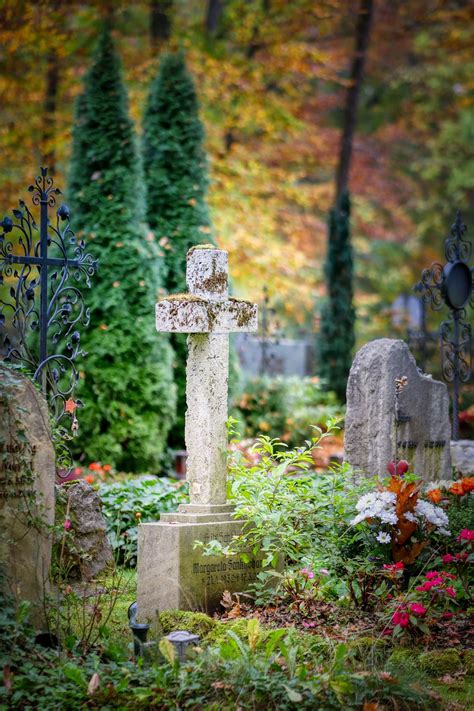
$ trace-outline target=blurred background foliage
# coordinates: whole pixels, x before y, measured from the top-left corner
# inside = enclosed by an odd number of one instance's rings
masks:
[[[284,323],[313,329],[324,292],[323,267],[327,241],[326,217],[334,199],[334,175],[338,154],[344,96],[348,81],[358,3],[345,0],[150,0],[120,1],[4,0],[0,6],[0,149],[2,153],[0,211],[12,208],[43,161],[54,167],[57,185],[66,185],[74,107],[103,19],[111,17],[118,49],[123,61],[132,117],[140,131],[148,87],[164,50],[182,48],[196,85],[206,130],[210,172],[209,202],[217,243],[229,250],[236,293],[259,301],[264,282]],[[361,97],[350,180],[358,343],[390,333],[390,303],[402,291],[409,292],[423,267],[443,257],[443,244],[457,207],[474,230],[474,189],[473,34],[474,6],[464,0],[377,0]]]

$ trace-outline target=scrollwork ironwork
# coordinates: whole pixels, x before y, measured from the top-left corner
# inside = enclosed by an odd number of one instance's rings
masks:
[[[465,321],[468,307],[474,307],[474,269],[469,267],[468,263],[472,252],[472,246],[469,240],[464,239],[466,227],[458,210],[455,221],[451,227],[451,236],[445,240],[445,254],[447,262],[445,266],[435,263],[428,269],[423,270],[420,282],[413,289],[420,293],[423,301],[430,304],[433,310],[437,311],[447,306],[449,310],[448,320],[442,323],[439,330],[440,342],[442,376],[445,381],[453,384],[452,394],[453,414],[452,423],[453,439],[459,439],[459,389],[460,383],[468,382],[472,369],[472,332],[471,325]]]
[[[57,197],[63,193],[56,186],[46,167],[41,169],[41,173],[28,188],[32,204],[40,207],[39,226],[30,209],[23,200],[19,200],[19,208],[12,211],[13,218],[6,215],[0,223],[0,350],[3,360],[22,363],[41,386],[50,403],[55,418],[66,439],[78,429],[75,408],[83,404],[72,399],[78,379],[76,359],[85,355],[80,344],[80,326],[88,326],[90,315],[80,288],[82,284],[91,287],[91,278],[97,270],[97,260],[87,251],[83,240],[78,240],[70,225],[70,210],[63,202],[57,210],[55,220],[49,220],[49,210],[55,207]],[[68,428],[65,424],[72,414],[72,425]],[[67,406],[72,401],[75,407]]]

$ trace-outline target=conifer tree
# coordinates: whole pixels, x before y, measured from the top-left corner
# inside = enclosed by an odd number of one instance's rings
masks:
[[[347,380],[352,361],[352,352],[355,341],[354,329],[355,321],[355,311],[353,305],[353,265],[350,235],[350,200],[348,191],[343,191],[336,205],[330,212],[328,250],[325,271],[327,290],[327,299],[322,310],[319,348],[320,364],[319,371],[321,376],[326,382],[329,389],[334,391],[341,401],[345,401]]]
[[[147,218],[150,226],[163,249],[165,261],[165,286],[167,293],[186,292],[186,254],[189,248],[197,244],[212,243],[209,215],[206,202],[206,196],[208,183],[206,155],[203,146],[204,130],[198,114],[198,103],[193,81],[186,67],[184,55],[180,52],[167,54],[162,58],[158,72],[152,83],[144,117],[143,155],[147,195]],[[170,441],[174,445],[182,445],[184,427],[185,393],[186,335],[172,335],[172,344],[175,351],[175,380],[178,390],[178,416]]]
[[[85,453],[88,460],[99,460],[127,471],[158,471],[169,431],[175,415],[175,389],[172,376],[172,353],[167,337],[156,332],[154,326],[154,308],[162,277],[162,266],[158,246],[152,233],[146,228],[142,173],[132,123],[128,115],[127,98],[122,79],[120,63],[109,31],[106,27],[100,37],[93,64],[86,77],[84,93],[77,101],[69,192],[71,196],[72,218],[76,232],[84,234],[91,251],[99,258],[99,269],[91,290],[85,294],[91,313],[90,325],[83,333],[82,344],[87,353],[77,395],[86,405],[79,413],[80,433],[76,449]]]

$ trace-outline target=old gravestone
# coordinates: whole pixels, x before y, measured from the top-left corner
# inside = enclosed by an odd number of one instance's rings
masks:
[[[354,468],[368,476],[385,476],[387,464],[395,458],[407,460],[416,474],[426,480],[447,479],[451,478],[449,399],[446,385],[420,372],[406,344],[402,340],[380,339],[368,343],[359,350],[352,364],[347,387],[347,410],[345,422],[344,457]],[[406,376],[407,382],[399,396],[399,410],[396,418],[395,381]]]
[[[55,455],[51,437],[47,405],[43,397],[29,380],[0,363],[0,558],[1,562],[0,589],[17,600],[27,600],[31,602],[31,619],[38,628],[44,625],[43,608],[44,598],[47,593],[52,544],[51,527],[54,523],[54,501]]]
[[[245,590],[258,572],[262,561],[253,559],[246,564],[238,557],[206,556],[194,548],[194,542],[216,540],[228,545],[234,535],[241,533],[242,523],[232,518],[233,507],[227,501],[226,487],[228,370],[229,332],[254,331],[257,327],[257,307],[249,302],[228,298],[228,253],[208,245],[191,249],[187,256],[187,282],[189,293],[165,298],[157,304],[156,321],[158,331],[188,333],[187,390],[187,405],[185,435],[188,454],[187,477],[190,487],[190,503],[179,506],[178,512],[163,514],[159,522],[140,524],[138,539],[138,587],[137,591],[138,613],[141,620],[153,620],[158,612],[168,609],[196,609],[211,612],[217,608],[224,590],[237,591]]]

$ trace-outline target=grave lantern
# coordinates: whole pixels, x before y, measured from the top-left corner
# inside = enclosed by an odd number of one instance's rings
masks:
[[[198,635],[185,631],[178,630],[173,632],[166,636],[166,639],[172,643],[176,651],[179,661],[182,662],[186,660],[188,647],[193,647],[198,645],[200,639]]]

